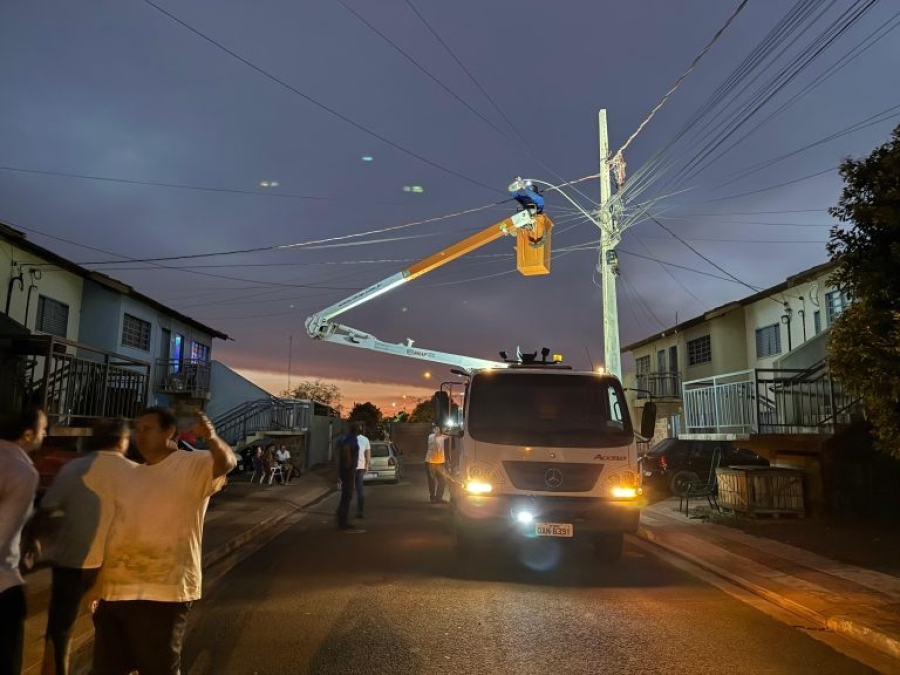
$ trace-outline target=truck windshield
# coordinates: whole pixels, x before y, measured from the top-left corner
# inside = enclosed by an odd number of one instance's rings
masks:
[[[470,383],[467,420],[468,433],[474,440],[500,444],[578,448],[622,446],[633,441],[633,432],[621,387],[616,380],[590,375],[572,375],[558,373],[489,373],[476,375]]]

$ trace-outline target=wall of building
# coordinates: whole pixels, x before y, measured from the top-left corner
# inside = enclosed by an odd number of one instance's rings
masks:
[[[345,425],[339,418],[317,415],[313,415],[310,420],[310,428],[307,437],[309,442],[307,460],[309,468],[322,464],[331,464],[334,458],[333,446],[335,441],[343,432]]]
[[[51,265],[46,265],[44,260],[15,246],[10,242],[0,239],[0,278],[3,292],[0,296],[0,311],[6,311],[7,296],[10,302],[8,316],[31,330],[35,330],[38,312],[39,296],[44,296],[65,304],[69,307],[66,339],[76,340],[79,332],[82,308],[83,281],[80,276]],[[10,280],[18,275],[20,271],[24,272],[21,291],[17,281],[13,287],[11,295],[8,295]],[[35,276],[30,273],[31,269],[36,270]],[[29,290],[32,286],[31,297],[29,302]]]
[[[84,283],[83,296],[82,320],[78,338],[79,342],[111,352],[118,352],[120,336],[116,331],[117,324],[114,318],[122,314],[121,305],[122,295],[108,288],[87,279]],[[145,361],[149,360],[145,355],[135,357]]]
[[[815,327],[815,312],[820,312],[820,328],[823,333],[828,327],[825,295],[834,289],[828,283],[828,274],[822,274],[817,278],[794,286],[784,293],[778,293],[745,306],[747,360],[751,367],[766,369],[780,367],[806,368],[825,356],[818,349],[804,350],[805,357],[792,360],[792,365],[779,365],[789,352],[789,346],[795,351],[817,338]],[[773,324],[778,325],[781,338],[781,353],[761,358],[756,353],[756,330]],[[786,314],[784,302],[791,309],[790,342],[788,338],[788,327],[782,321],[782,317]]]
[[[84,283],[83,317],[82,325],[78,339],[85,344],[151,363],[151,382],[156,382],[157,360],[161,358],[174,358],[174,342],[176,334],[184,335],[182,361],[190,360],[192,342],[197,341],[212,349],[212,337],[207,333],[184,323],[137,298],[126,295],[104,285],[87,279]],[[126,314],[150,323],[150,344],[146,350],[122,344],[123,331]],[[156,396],[156,404],[167,404],[166,397]],[[170,331],[166,344],[163,344],[164,328]]]
[[[748,366],[745,344],[745,321],[743,312],[737,307],[736,309],[713,319],[708,325],[712,338],[713,374],[717,375],[745,370]]]
[[[210,398],[205,407],[206,414],[214,421],[237,406],[254,401],[271,398],[271,394],[265,390],[239,374],[222,363],[214,360],[211,369]]]

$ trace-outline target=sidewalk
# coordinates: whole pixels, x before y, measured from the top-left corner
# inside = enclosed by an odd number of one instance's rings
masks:
[[[678,511],[678,498],[671,498],[646,507],[642,513],[639,536],[783,608],[812,620],[819,626],[854,639],[900,660],[900,578],[834,561],[813,553],[770,539],[754,536],[733,528],[687,517]]]
[[[290,515],[316,501],[330,492],[335,487],[334,470],[331,466],[307,472],[290,486],[249,484],[244,476],[232,477],[224,490],[211,498],[205,521],[203,540],[203,565],[204,569],[220,561],[237,549],[275,527]],[[26,588],[28,607],[28,617],[26,621],[23,675],[32,675],[40,673],[51,584],[50,568],[44,568],[26,576]],[[83,611],[76,622],[72,634],[72,653],[76,653],[90,643],[93,637],[93,626],[89,612]]]

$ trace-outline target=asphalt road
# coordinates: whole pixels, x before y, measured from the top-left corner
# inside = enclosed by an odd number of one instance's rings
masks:
[[[622,561],[613,565],[596,563],[589,548],[562,547],[558,541],[541,541],[532,546],[479,551],[462,557],[454,550],[447,505],[430,505],[421,466],[412,466],[402,485],[369,485],[363,533],[338,532],[334,524],[335,494],[312,508],[291,527],[219,579],[193,610],[183,660],[188,675],[253,674],[505,674],[514,675],[635,673],[676,675],[716,673],[791,674],[869,673],[875,672],[793,627],[779,621],[662,560],[646,548],[628,542]]]

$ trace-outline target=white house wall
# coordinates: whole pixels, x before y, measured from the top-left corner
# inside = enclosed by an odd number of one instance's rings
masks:
[[[18,282],[14,285],[10,299],[9,317],[35,331],[40,294],[67,305],[69,309],[66,338],[74,340],[78,337],[81,317],[83,281],[81,277],[68,271],[52,265],[47,265],[46,261],[28,252],[21,250],[10,242],[0,240],[0,276],[3,280],[2,310],[5,310],[10,280],[18,275],[19,271],[24,271],[23,283],[24,289],[20,291]],[[40,270],[40,280],[29,274],[30,265],[37,265],[33,269]],[[33,283],[36,288],[32,289],[30,303],[28,299],[28,292]],[[26,304],[29,312],[26,318]]]
[[[715,318],[706,324],[707,330],[711,332],[712,362],[711,375],[717,375],[745,370],[748,366],[745,343],[745,318],[740,309],[736,309]],[[685,379],[696,379],[690,374]]]
[[[777,293],[744,306],[746,329],[745,339],[747,360],[752,368],[768,369],[776,367],[776,362],[788,353],[788,341],[787,326],[782,323],[782,317],[785,313],[784,301],[792,309],[791,334],[791,346],[795,350],[804,343],[804,326],[806,333],[806,342],[815,337],[814,312],[819,310],[821,318],[821,327],[823,331],[827,328],[827,321],[825,305],[825,294],[835,289],[827,284],[830,272],[822,274],[813,280],[799,284],[782,293]],[[759,359],[756,352],[756,330],[772,324],[778,324],[781,339],[781,353]]]

